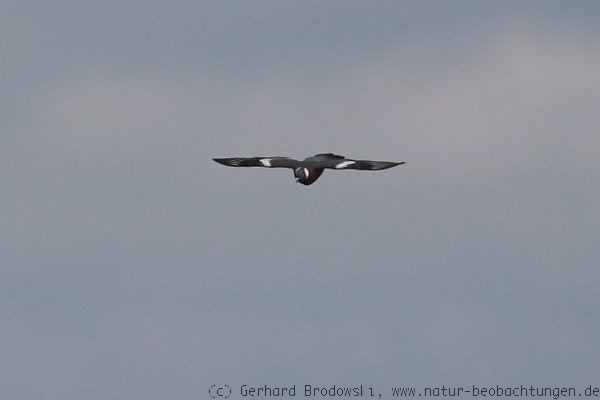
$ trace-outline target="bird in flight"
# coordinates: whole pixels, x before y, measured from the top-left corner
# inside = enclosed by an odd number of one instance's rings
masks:
[[[229,158],[212,158],[216,162],[227,166],[236,167],[255,167],[278,168],[288,168],[293,170],[296,182],[305,185],[310,185],[316,181],[326,169],[341,170],[353,169],[356,170],[381,170],[390,168],[406,163],[404,162],[374,161],[349,159],[342,156],[330,153],[325,153],[306,158],[302,161],[297,160],[286,157],[257,157],[245,158],[241,157]]]

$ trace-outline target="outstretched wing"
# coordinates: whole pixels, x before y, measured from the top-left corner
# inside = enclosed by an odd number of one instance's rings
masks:
[[[238,167],[256,167],[279,168],[295,168],[299,166],[300,162],[297,160],[284,157],[253,157],[251,158],[236,157],[232,158],[212,158],[216,162],[227,166]]]
[[[397,162],[379,161],[361,160],[344,159],[340,160],[336,160],[333,162],[326,168],[337,169],[343,169],[366,170],[381,170],[390,168],[394,167],[398,165],[405,164],[405,162]]]

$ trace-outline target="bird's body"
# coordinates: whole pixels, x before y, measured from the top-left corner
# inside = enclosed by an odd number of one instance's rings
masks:
[[[341,170],[345,169],[366,170],[380,170],[389,168],[404,164],[404,162],[372,161],[366,160],[358,160],[348,159],[342,156],[331,153],[322,153],[305,159],[301,161],[285,157],[257,157],[245,158],[241,157],[235,158],[214,158],[213,160],[223,165],[237,167],[256,167],[279,168],[292,168],[297,182],[305,185],[309,185],[315,182],[326,169]]]

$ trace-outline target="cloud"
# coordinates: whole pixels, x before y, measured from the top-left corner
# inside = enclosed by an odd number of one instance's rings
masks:
[[[235,92],[236,81],[218,83],[185,75],[179,79],[167,81],[154,74],[127,77],[111,74],[74,82],[47,97],[58,121],[81,135],[90,130],[94,134],[125,138],[136,134],[141,140],[157,131],[170,138],[195,128],[198,135],[234,143],[241,142],[251,144],[257,141],[242,139],[252,133],[277,147],[310,146],[316,141],[325,145],[369,146],[371,137],[382,139],[386,148],[409,144],[421,147],[442,143],[448,145],[448,161],[452,167],[464,162],[471,156],[489,160],[495,151],[510,157],[508,148],[501,148],[512,140],[530,141],[525,150],[513,145],[516,154],[507,161],[541,147],[539,141],[561,135],[566,118],[578,112],[592,118],[598,80],[596,71],[600,62],[595,51],[599,43],[572,36],[556,40],[541,33],[520,30],[488,40],[484,50],[473,50],[455,45],[454,53],[448,52],[441,70],[439,59],[390,54],[367,65],[342,71],[326,71],[315,76],[291,75],[241,84]],[[571,133],[569,141],[590,140],[589,129]],[[453,57],[455,53],[461,54],[460,60]]]

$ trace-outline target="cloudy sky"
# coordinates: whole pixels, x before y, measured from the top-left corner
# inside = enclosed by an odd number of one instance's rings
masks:
[[[36,2],[7,0],[0,7],[0,394],[13,400],[201,399],[212,385],[373,384],[386,396],[391,386],[530,384],[578,386],[597,385],[600,366],[600,4],[595,1],[482,2],[478,1],[266,1],[160,2],[156,1]],[[407,161],[406,165],[379,173],[327,171],[315,185],[296,185],[290,170],[228,169],[211,161],[211,157],[284,155],[299,158],[322,152],[334,152],[356,158]]]

